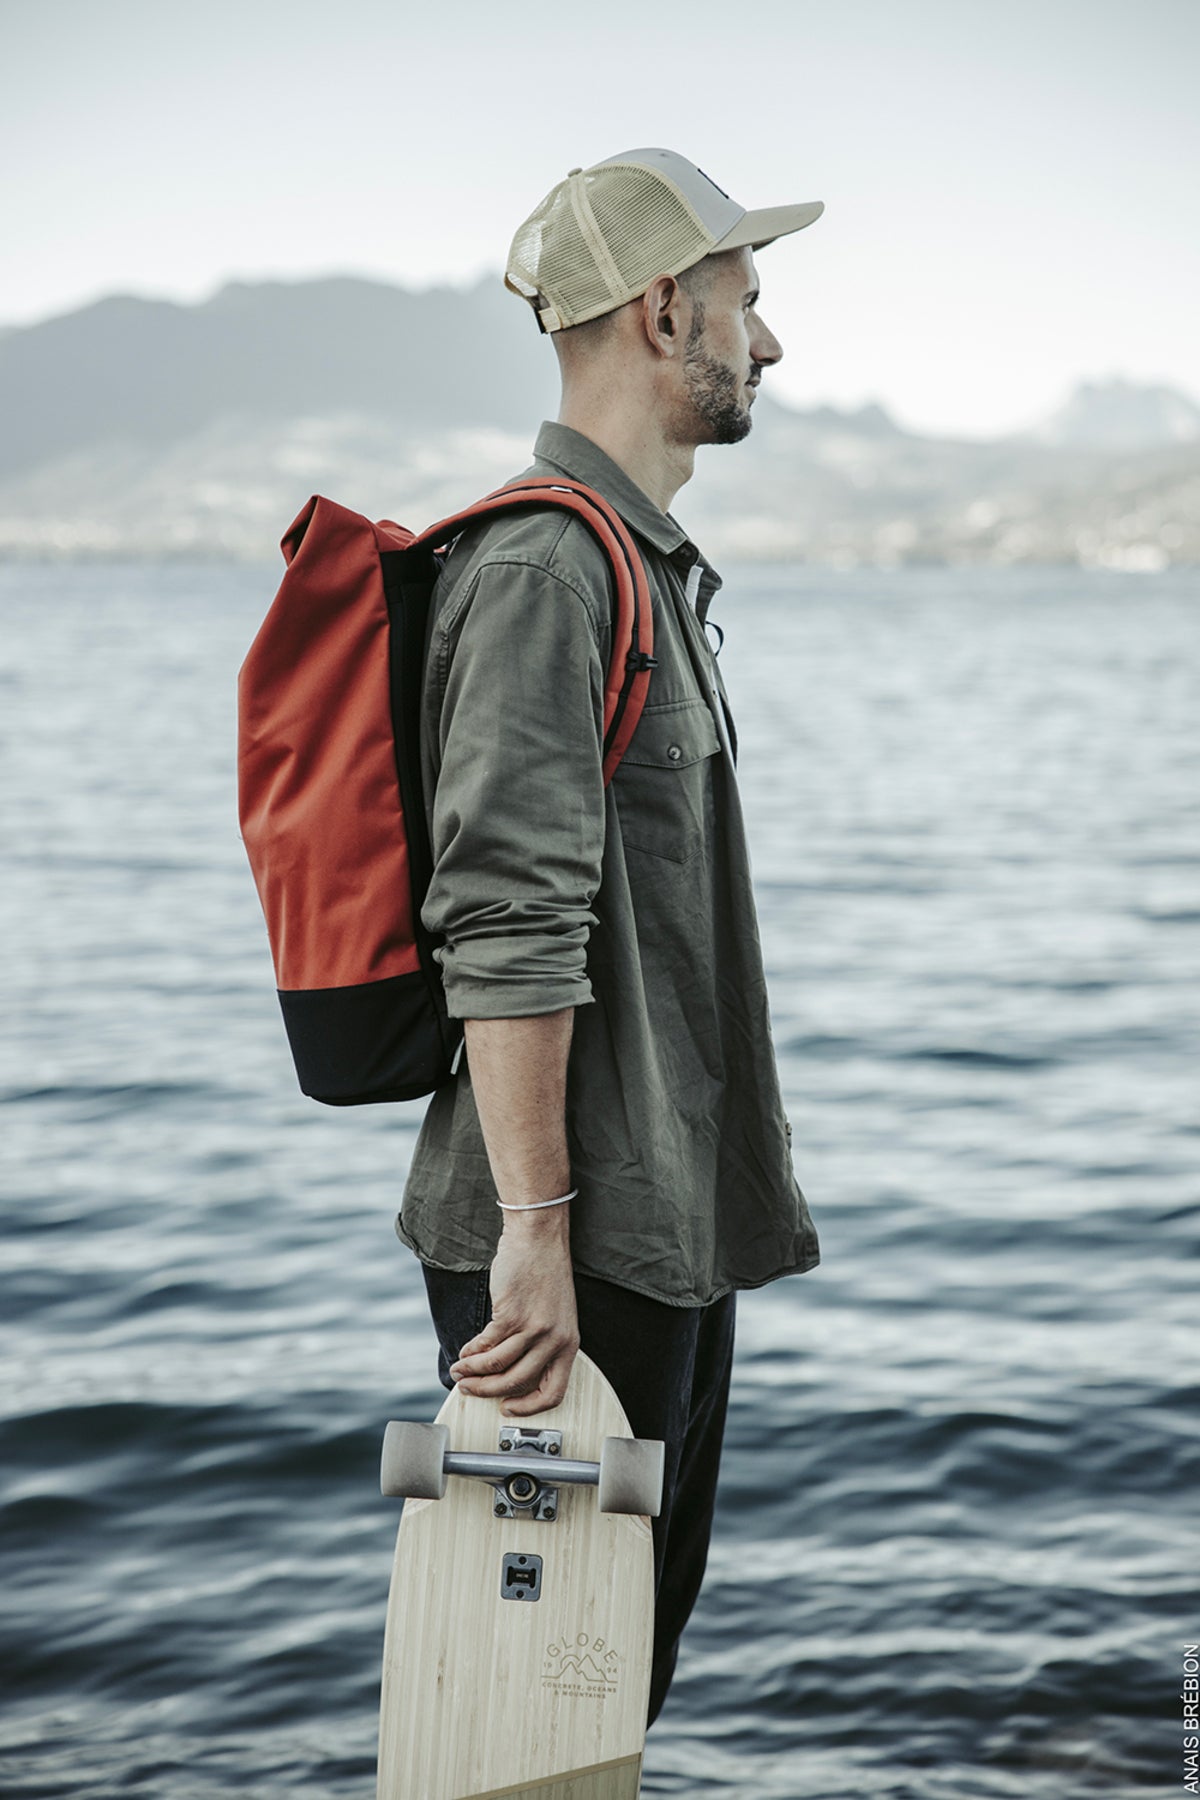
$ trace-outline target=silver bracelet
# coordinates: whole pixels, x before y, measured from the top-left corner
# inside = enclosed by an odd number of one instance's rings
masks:
[[[515,1211],[538,1210],[556,1206],[568,1202],[577,1196],[578,1189],[572,1189],[568,1193],[554,1199],[539,1202],[520,1205],[512,1205],[497,1200],[496,1204],[504,1210]]]

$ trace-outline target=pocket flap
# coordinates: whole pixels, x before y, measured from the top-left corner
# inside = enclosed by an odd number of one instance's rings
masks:
[[[623,761],[631,765],[680,769],[716,753],[721,747],[716,725],[706,701],[696,700],[645,708]]]

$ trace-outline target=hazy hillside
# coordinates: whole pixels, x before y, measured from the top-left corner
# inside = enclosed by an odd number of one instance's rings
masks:
[[[1120,452],[1159,448],[1172,444],[1194,444],[1200,437],[1200,406],[1178,390],[1160,385],[1140,385],[1117,378],[1106,382],[1083,382],[1064,405],[1031,434],[1044,442]]]
[[[164,556],[272,559],[285,525],[314,490],[370,513],[424,525],[525,466],[538,421],[556,410],[555,355],[526,312],[492,276],[470,288],[414,291],[348,277],[297,283],[232,284],[199,306],[115,296],[63,317],[0,333],[0,554],[29,557]],[[1200,562],[1200,407],[1181,391],[1114,380],[1083,384],[1052,416],[1021,433],[983,444],[923,437],[902,431],[881,408],[791,410],[760,396],[753,435],[742,446],[699,453],[696,479],[680,494],[674,510],[712,556],[792,557],[844,566],[921,561],[1066,562],[1133,568]]]

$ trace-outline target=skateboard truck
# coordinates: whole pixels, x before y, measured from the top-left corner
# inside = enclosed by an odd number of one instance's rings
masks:
[[[494,1485],[494,1513],[496,1517],[513,1518],[517,1511],[529,1511],[538,1522],[554,1522],[558,1511],[558,1488],[543,1481],[529,1469],[521,1468]],[[555,1430],[532,1430],[521,1427],[504,1427],[499,1434],[499,1453],[526,1458],[560,1458],[563,1432]]]
[[[380,1489],[384,1495],[418,1499],[442,1499],[449,1475],[486,1481],[493,1487],[493,1511],[497,1518],[514,1518],[519,1511],[540,1522],[551,1523],[559,1516],[558,1488],[565,1485],[597,1486],[600,1511],[658,1516],[661,1504],[665,1447],[659,1441],[612,1437],[603,1442],[600,1462],[572,1460],[561,1456],[562,1432],[505,1424],[500,1428],[498,1452],[450,1451],[446,1426],[390,1421],[384,1434]]]

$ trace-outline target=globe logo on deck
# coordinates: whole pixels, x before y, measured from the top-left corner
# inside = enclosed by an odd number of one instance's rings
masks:
[[[550,1644],[547,1648],[543,1673],[543,1686],[555,1689],[566,1696],[604,1699],[616,1689],[619,1677],[620,1656],[602,1637],[591,1638],[582,1632]]]

